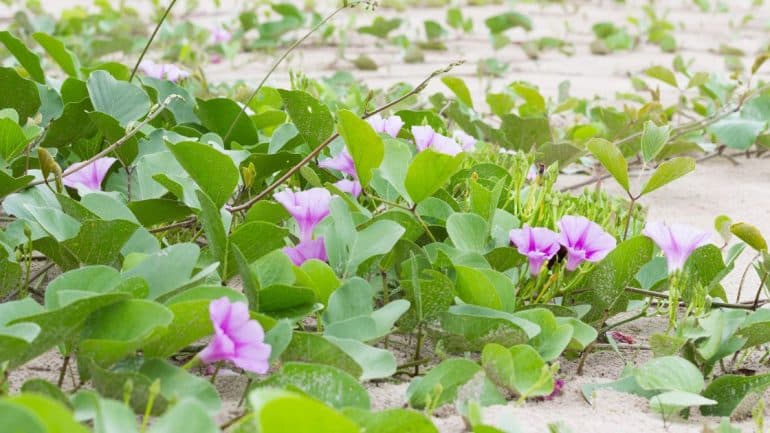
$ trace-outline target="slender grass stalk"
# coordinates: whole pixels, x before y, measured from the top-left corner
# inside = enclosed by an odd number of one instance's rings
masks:
[[[160,19],[156,25],[153,32],[144,47],[133,68],[128,81],[131,82],[135,76],[138,69],[156,36],[160,28],[165,21],[174,5],[176,4],[177,0],[171,0]]]

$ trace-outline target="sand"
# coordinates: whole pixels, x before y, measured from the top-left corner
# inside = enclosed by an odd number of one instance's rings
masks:
[[[514,9],[529,16],[535,25],[531,33],[518,29],[507,32],[515,44],[493,52],[482,20],[511,8],[505,5],[464,8],[463,12],[474,18],[474,30],[469,36],[452,33],[445,52],[426,51],[424,64],[404,64],[400,50],[351,32],[344,59],[338,58],[336,47],[316,47],[295,52],[269,81],[272,86],[287,86],[289,70],[300,70],[314,77],[327,76],[339,70],[352,70],[349,60],[366,53],[380,65],[378,71],[352,71],[355,76],[374,89],[400,82],[417,83],[433,70],[462,58],[468,62],[452,73],[466,79],[477,106],[484,107],[484,89],[495,89],[517,79],[538,85],[545,96],[555,99],[560,82],[570,80],[572,96],[597,98],[620,105],[618,93],[633,91],[629,77],[653,65],[670,66],[674,55],[664,53],[656,46],[643,43],[633,51],[603,56],[591,55],[589,45],[592,41],[591,24],[604,20],[622,23],[634,33],[628,17],[642,18],[641,6],[648,1],[630,0],[625,2],[570,0],[562,3],[536,4],[518,1]],[[484,421],[501,426],[513,418],[523,432],[547,432],[549,424],[561,422],[573,432],[701,432],[704,424],[715,426],[720,420],[699,417],[665,423],[660,416],[650,411],[644,399],[608,391],[600,391],[590,406],[579,393],[583,384],[615,380],[626,363],[643,363],[652,355],[646,351],[625,351],[620,355],[610,352],[597,352],[588,357],[584,376],[575,376],[575,362],[561,360],[562,374],[567,382],[564,394],[551,401],[489,407],[484,410]],[[770,161],[737,157],[738,165],[719,157],[699,164],[694,173],[642,199],[651,220],[688,223],[708,231],[713,225],[713,218],[720,214],[756,225],[763,232],[770,235],[770,206],[767,202],[770,183]],[[701,12],[690,0],[655,1],[657,12],[665,12],[677,26],[678,54],[692,63],[692,69],[728,75],[723,57],[717,53],[721,45],[739,48],[747,54],[740,59],[745,68],[751,65],[754,55],[768,43],[767,30],[770,23],[770,5],[750,9],[751,0],[729,0],[729,13]],[[206,75],[211,82],[243,81],[254,84],[273,63],[274,55],[251,53],[238,56],[234,61],[203,67]],[[12,387],[17,389],[26,377],[40,377],[55,381],[62,359],[56,352],[50,352],[11,374]],[[550,51],[535,61],[528,58],[517,44],[542,36],[560,37],[575,44],[575,55],[569,57]],[[403,406],[407,383],[367,383],[375,410]],[[219,10],[208,0],[189,19],[208,25],[232,22],[243,1],[225,0]],[[407,21],[406,34],[414,38],[421,33],[421,20],[429,17],[444,22],[443,9],[414,8],[405,13],[389,10],[377,10],[376,15],[404,17]],[[244,381],[227,377],[216,381],[226,399],[219,421],[226,420],[238,411],[237,402]],[[433,419],[442,433],[468,432],[461,417],[450,407],[438,411]],[[663,319],[646,319],[619,328],[643,344],[651,333],[662,331]],[[492,56],[511,65],[503,78],[489,79],[476,75],[477,61]],[[362,11],[349,11],[335,21],[342,28],[352,28],[369,23],[375,14]],[[745,252],[732,274],[723,282],[732,301],[736,295],[741,273],[751,257]],[[74,4],[88,4],[88,0],[57,0],[46,5],[55,13]],[[648,79],[651,84],[661,87],[663,102],[675,101],[679,91]],[[751,299],[759,282],[752,272],[747,279],[743,299]],[[560,187],[586,180],[586,175],[561,175]],[[0,27],[12,13],[6,6],[0,6]],[[439,81],[433,81],[426,92],[447,91]],[[743,432],[754,431],[751,420],[736,423]],[[614,193],[621,192],[611,179],[601,186]],[[745,16],[753,17],[746,23],[741,23]]]

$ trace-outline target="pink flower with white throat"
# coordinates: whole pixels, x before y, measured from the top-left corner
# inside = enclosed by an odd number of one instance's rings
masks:
[[[690,255],[699,247],[707,243],[709,237],[708,233],[687,225],[681,224],[673,224],[668,226],[661,222],[652,222],[647,224],[643,232],[644,235],[652,239],[655,243],[663,252],[666,258],[669,273],[673,273],[682,269]]]
[[[391,116],[384,119],[379,113],[373,115],[366,119],[376,132],[383,133],[395,138],[398,134],[404,124],[403,120],[398,116]]]
[[[149,77],[161,80],[165,79],[172,82],[177,82],[182,79],[186,78],[190,75],[189,72],[185,71],[173,64],[158,64],[150,60],[143,60],[140,64],[139,68],[143,74]]]
[[[559,243],[567,249],[567,260],[566,269],[573,272],[583,261],[594,262],[598,262],[608,255],[616,247],[616,239],[611,235],[605,232],[602,227],[582,216],[565,215],[558,223],[560,229],[559,238]]]
[[[225,43],[229,42],[232,38],[232,33],[222,27],[215,27],[210,30],[209,44],[216,44]]]
[[[264,342],[264,331],[259,323],[251,318],[246,304],[242,302],[231,302],[226,296],[209,303],[210,316],[214,329],[214,336],[207,346],[198,355],[201,361],[207,364],[222,361],[229,361],[244,370],[260,374],[266,374],[269,368],[269,359],[272,347]]]
[[[66,174],[62,179],[62,183],[66,186],[74,189],[92,192],[102,190],[102,183],[111,167],[117,159],[109,157],[102,157],[83,167],[83,163],[79,163],[75,164],[65,172],[77,169],[74,173]]]
[[[427,125],[423,126],[413,126],[411,130],[415,141],[415,144],[419,152],[423,151],[430,148],[437,152],[446,154],[451,156],[455,156],[463,151],[463,149],[453,138],[447,137],[436,132],[432,127]]]

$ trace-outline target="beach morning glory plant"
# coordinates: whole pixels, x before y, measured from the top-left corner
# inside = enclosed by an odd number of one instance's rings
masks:
[[[644,235],[652,239],[655,244],[662,250],[667,261],[668,271],[670,274],[682,270],[689,256],[699,247],[708,242],[709,234],[696,228],[682,224],[673,224],[668,226],[661,222],[649,222],[643,231]]]

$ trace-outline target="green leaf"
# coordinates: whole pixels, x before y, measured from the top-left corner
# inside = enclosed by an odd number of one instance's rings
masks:
[[[473,378],[481,369],[478,364],[469,360],[456,358],[446,360],[434,367],[423,377],[414,379],[410,384],[407,390],[406,396],[410,405],[415,408],[421,409],[429,405],[436,408],[455,400],[459,387]]]
[[[14,178],[2,171],[0,171],[0,200],[6,196],[23,188],[27,185],[33,180],[34,180],[34,176],[29,175],[27,176],[22,176],[18,178]]]
[[[528,31],[532,29],[532,22],[528,16],[515,12],[508,12],[502,14],[493,16],[485,20],[486,25],[492,34],[498,34],[515,27],[520,27]]]
[[[121,293],[108,293],[77,300],[61,308],[15,319],[8,324],[12,325],[18,323],[34,323],[40,327],[41,332],[24,351],[15,353],[10,363],[11,368],[22,364],[44,353],[53,347],[69,340],[79,331],[91,313],[112,304],[129,298],[129,294]]]
[[[458,171],[464,159],[464,154],[461,153],[454,157],[428,149],[417,154],[409,166],[405,180],[405,187],[411,199],[414,203],[418,203],[433,195],[437,191]]]
[[[93,109],[89,99],[84,99],[74,102],[65,104],[61,116],[53,120],[50,124],[41,145],[43,147],[61,147],[69,145],[81,139],[93,135],[97,130],[96,126],[87,112]]]
[[[183,142],[175,144],[169,144],[168,147],[180,164],[201,189],[209,196],[217,208],[221,208],[227,201],[233,193],[238,183],[240,176],[238,170],[232,158],[211,146],[196,142]]]
[[[558,358],[567,347],[572,340],[574,331],[573,326],[565,323],[560,323],[551,311],[543,308],[534,308],[515,312],[516,316],[532,322],[540,327],[541,332],[529,342],[539,353],[545,361],[552,361]]]
[[[487,242],[489,234],[489,227],[486,221],[480,216],[476,214],[466,213],[454,213],[446,220],[446,230],[452,242],[458,249],[483,254],[488,251]]]
[[[346,408],[342,412],[355,421],[368,433],[438,433],[438,431],[431,421],[422,413],[414,410],[397,408],[382,410],[375,412],[371,412],[355,408]]]
[[[767,251],[768,247],[767,242],[757,227],[754,226],[747,223],[740,222],[732,225],[730,228],[730,232],[757,251]]]
[[[88,378],[88,361],[91,360],[101,367],[107,367],[135,351],[150,340],[152,336],[163,332],[173,319],[173,313],[162,305],[152,301],[136,299],[112,305],[102,309],[93,314],[84,325],[81,338],[78,347],[78,368],[80,375],[84,378]]]
[[[273,387],[299,391],[325,403],[334,408],[339,409],[350,407],[369,409],[370,405],[369,396],[365,388],[360,384],[356,378],[341,370],[329,365],[288,362],[282,366],[280,371],[274,374],[269,378],[257,384],[258,387]]]
[[[405,229],[397,223],[389,220],[378,220],[362,230],[356,233],[355,239],[351,247],[346,270],[347,275],[355,273],[359,266],[371,257],[387,254],[401,237],[405,233]]]
[[[140,262],[124,272],[124,278],[131,277],[140,277],[146,279],[149,289],[148,298],[155,299],[167,294],[189,282],[193,269],[197,263],[200,252],[198,245],[187,243],[178,243],[170,246],[156,253],[142,257]]]
[[[41,84],[45,84],[45,75],[41,67],[39,56],[27,48],[22,41],[17,38],[7,31],[2,31],[0,34],[0,41],[6,48],[16,59],[23,68],[29,73],[30,77]]]
[[[26,420],[33,419],[32,426],[43,425],[43,431],[47,433],[87,433],[90,431],[76,421],[66,406],[57,401],[44,396],[32,393],[26,393],[6,398],[0,406],[0,412],[3,416],[3,426],[5,431],[24,433],[28,432],[26,425],[18,425],[22,429],[16,430],[7,430],[8,424],[6,424],[5,411],[11,406],[17,408],[23,408],[25,415],[30,415],[30,417],[21,416],[17,413],[12,413],[9,424],[22,419]]]
[[[593,138],[586,145],[587,149],[592,153],[620,185],[626,192],[630,191],[627,162],[619,148],[614,144],[606,140],[598,138]]]
[[[195,401],[185,399],[175,405],[154,422],[148,433],[174,433],[183,431],[187,433],[217,433],[220,431],[217,425],[211,417],[206,414],[205,409],[201,404]]]
[[[647,121],[644,125],[641,140],[641,148],[643,157],[646,162],[650,162],[658,155],[670,138],[671,129],[668,125],[658,126],[651,121]]]
[[[520,117],[514,114],[504,114],[501,118],[501,123],[500,130],[504,142],[502,143],[503,147],[515,150],[521,150],[526,152],[532,149],[552,141],[549,119],[542,115],[527,117]]]
[[[660,164],[650,177],[640,193],[643,195],[647,194],[666,185],[683,176],[695,170],[696,164],[695,159],[688,157],[679,157],[664,162]]]
[[[21,126],[15,121],[8,118],[0,118],[0,159],[7,161],[10,161],[14,158],[22,153],[26,147],[27,141],[28,141]]]
[[[715,405],[717,402],[694,393],[679,391],[669,391],[656,395],[650,399],[650,408],[665,415],[671,415],[685,408],[693,406],[706,406]]]
[[[680,391],[698,394],[705,388],[705,383],[702,374],[695,365],[684,359],[676,356],[665,356],[667,357],[654,358],[637,368],[634,372],[634,376],[638,384],[645,390],[670,391]]]
[[[193,400],[201,405],[200,413],[212,415],[218,412],[221,406],[221,401],[215,387],[208,380],[193,374],[164,360],[156,359],[143,360],[142,358],[133,358],[119,364],[112,370],[106,370],[92,363],[90,370],[93,375],[92,382],[95,390],[105,397],[123,401],[127,380],[133,384],[133,390],[129,403],[131,408],[138,414],[144,413],[147,406],[149,390],[155,380],[160,381],[160,392],[155,401],[151,413],[156,416],[162,414],[171,404],[185,400]]]
[[[464,80],[458,77],[450,76],[443,76],[441,80],[457,97],[461,101],[466,105],[471,108],[473,108],[473,103],[470,91],[464,81]]]
[[[278,90],[286,106],[286,109],[292,121],[302,137],[311,148],[315,148],[328,138],[334,133],[334,120],[329,110],[326,106],[306,92],[296,90],[292,91],[284,90]]]
[[[10,108],[15,110],[18,113],[20,125],[26,123],[27,119],[34,116],[38,111],[41,105],[41,102],[38,89],[36,85],[33,81],[24,79],[12,68],[8,68],[0,67],[0,109]]]
[[[241,108],[235,101],[225,98],[215,98],[204,101],[198,100],[196,113],[200,119],[202,124],[209,130],[218,134],[224,139],[226,138],[225,147],[229,148],[232,142],[236,142],[243,146],[250,146],[259,143],[259,137],[257,129],[250,117],[244,114],[239,116]],[[229,137],[224,137],[229,133]]]
[[[709,131],[714,134],[719,142],[724,143],[727,147],[743,151],[749,149],[755,142],[760,133],[766,129],[767,123],[768,122],[742,118],[734,116],[722,120],[710,126]]]
[[[74,54],[66,48],[60,40],[48,34],[40,32],[32,34],[32,38],[35,39],[46,52],[62,69],[65,73],[71,77],[79,78],[80,75],[79,70],[80,66]]]
[[[645,236],[637,236],[621,243],[593,269],[589,272],[580,286],[588,290],[570,299],[569,304],[575,305],[584,304],[591,305],[591,310],[581,319],[589,323],[597,323],[620,312],[625,311],[629,298],[625,291],[626,287],[634,281],[635,277],[641,268],[652,259],[653,249],[653,242]]]
[[[373,175],[373,170],[380,166],[384,157],[384,144],[378,133],[376,133],[370,124],[350,111],[341,109],[338,113],[338,121],[337,128],[340,135],[343,139],[348,150],[355,164],[356,172],[361,183],[364,187],[368,185]]]
[[[361,429],[358,425],[334,409],[317,400],[306,397],[300,394],[274,388],[257,388],[249,394],[248,401],[254,412],[253,424],[260,433],[282,433],[287,432],[287,420],[291,420],[290,429],[291,433],[359,433]]]
[[[723,375],[713,380],[703,392],[704,397],[716,400],[716,405],[701,408],[701,413],[708,416],[720,416],[731,417],[746,399],[752,397],[761,398],[765,391],[770,385],[770,373],[753,376]]]
[[[662,66],[654,66],[645,70],[645,74],[648,76],[659,80],[674,87],[678,87],[677,79],[673,71],[669,69]]]
[[[504,387],[520,396],[531,397],[550,395],[554,388],[554,380],[546,364],[535,349],[528,345],[517,345],[508,349],[501,345],[492,343],[485,346],[481,358],[482,365],[489,378],[498,385]]]
[[[90,219],[83,222],[76,237],[64,241],[62,245],[74,254],[82,264],[93,265],[99,264],[117,266],[121,259],[120,251],[137,230],[137,225],[131,222],[123,220],[102,220]]]
[[[95,110],[113,117],[124,127],[130,123],[138,120],[147,114],[150,108],[150,100],[146,93],[139,87],[127,82],[118,81],[105,71],[94,71],[89,77],[86,84],[91,101]]]
[[[487,343],[497,343],[507,347],[526,343],[540,332],[540,327],[529,321],[509,313],[474,305],[465,304],[450,307],[448,311],[440,315],[442,329],[448,333],[443,339],[447,350],[461,352],[469,350],[480,351]]]

